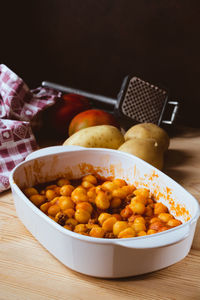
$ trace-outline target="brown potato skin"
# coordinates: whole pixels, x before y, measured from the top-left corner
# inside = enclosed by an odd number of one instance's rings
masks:
[[[159,145],[163,150],[164,152],[168,149],[170,141],[169,137],[166,131],[158,126],[152,123],[142,123],[133,126],[125,133],[124,137],[126,141],[131,139],[134,138],[152,139],[156,140]]]
[[[134,155],[142,159],[155,167],[159,169],[163,169],[163,150],[158,144],[156,140],[152,139],[137,138],[133,138],[124,142],[118,149],[120,151],[129,153]]]
[[[116,126],[106,125],[97,125],[99,126],[94,126],[85,128],[78,131],[69,137],[63,144],[64,145],[75,145],[84,147],[95,148],[103,148],[118,149],[120,145],[124,143],[124,137],[120,130],[115,127]]]

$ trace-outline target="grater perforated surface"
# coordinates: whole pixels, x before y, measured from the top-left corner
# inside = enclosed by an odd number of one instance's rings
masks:
[[[147,122],[158,123],[167,97],[167,92],[151,84],[136,77],[133,77],[130,81],[124,98],[121,107],[123,114],[139,122]]]

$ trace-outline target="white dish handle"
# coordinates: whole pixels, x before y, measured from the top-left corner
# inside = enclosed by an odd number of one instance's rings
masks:
[[[166,235],[163,231],[163,234],[153,234],[147,237],[151,237],[151,239],[143,237],[137,239],[131,238],[133,239],[124,240],[126,239],[120,239],[116,244],[127,248],[142,249],[156,248],[168,246],[175,244],[183,240],[189,236],[190,230],[190,225],[192,224],[188,224],[184,226],[171,231],[172,232],[166,231]]]
[[[86,149],[80,146],[65,146],[61,145],[59,146],[52,146],[40,149],[33,152],[28,155],[25,160],[27,161],[33,159],[43,156],[51,154],[60,153],[68,151],[73,151],[75,150]]]

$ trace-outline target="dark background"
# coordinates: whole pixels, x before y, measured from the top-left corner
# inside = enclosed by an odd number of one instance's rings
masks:
[[[1,2],[0,26],[1,24],[0,62],[5,64],[24,79],[30,88],[36,88],[44,79],[108,96],[115,97],[119,91],[123,79],[127,74],[136,75],[155,84],[161,84],[169,88],[172,100],[180,100],[181,106],[177,123],[196,127],[200,127],[199,109],[200,93],[200,1],[196,0],[72,0],[46,0]]]

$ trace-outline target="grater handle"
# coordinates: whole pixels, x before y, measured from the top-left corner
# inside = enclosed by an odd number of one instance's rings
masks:
[[[42,84],[43,87],[46,87],[50,88],[66,93],[74,93],[78,95],[84,96],[88,98],[96,100],[102,103],[108,104],[114,106],[115,106],[117,101],[118,100],[114,99],[100,95],[95,94],[91,93],[76,89],[69,87],[68,87],[58,84],[46,81],[43,81]]]
[[[174,105],[174,108],[171,115],[171,119],[169,120],[162,120],[162,123],[171,125],[171,123],[172,125],[174,121],[177,113],[178,112],[179,104],[177,101],[169,101],[168,104],[173,105]]]

